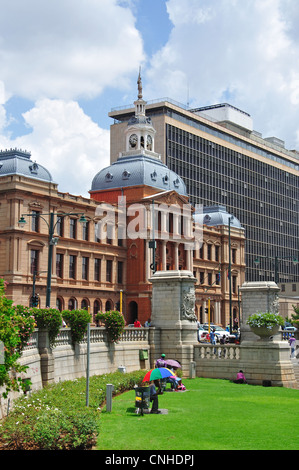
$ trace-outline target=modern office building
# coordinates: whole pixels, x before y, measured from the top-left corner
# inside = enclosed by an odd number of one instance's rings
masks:
[[[226,103],[202,108],[190,109],[169,99],[162,99],[147,103],[146,115],[151,118],[157,133],[155,149],[161,156],[163,163],[183,178],[192,205],[200,204],[207,206],[218,204],[225,206],[228,212],[235,215],[245,229],[246,243],[246,281],[276,280],[282,283],[299,281],[299,244],[299,151],[285,149],[284,142],[275,137],[265,138],[253,129],[253,120],[249,114]],[[115,120],[111,127],[111,162],[115,161],[124,146],[124,130],[129,120],[134,114],[134,106],[113,109],[108,115]]]

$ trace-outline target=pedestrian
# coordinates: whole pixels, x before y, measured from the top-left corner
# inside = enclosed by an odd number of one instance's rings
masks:
[[[294,336],[295,335],[291,335],[291,337],[289,339],[289,344],[291,348],[291,357],[292,359],[295,355],[295,350],[296,340]]]
[[[139,320],[137,318],[134,323],[134,327],[141,327],[141,324]]]
[[[210,333],[210,340],[211,344],[216,345],[216,338],[215,329],[211,329],[213,330]],[[216,348],[214,348],[214,354],[216,354]]]
[[[224,346],[226,343],[227,342],[226,337],[224,334],[220,339],[220,343],[223,347],[221,348],[223,357],[225,357],[226,353],[226,348]],[[221,352],[220,350],[220,354],[221,356]]]

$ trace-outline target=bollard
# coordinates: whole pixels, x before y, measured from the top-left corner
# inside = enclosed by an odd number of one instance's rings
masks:
[[[106,410],[107,412],[111,412],[112,408],[112,393],[114,389],[114,388],[113,384],[107,384],[106,387]]]
[[[196,362],[194,361],[190,361],[189,368],[189,378],[193,378],[192,379],[196,377]]]

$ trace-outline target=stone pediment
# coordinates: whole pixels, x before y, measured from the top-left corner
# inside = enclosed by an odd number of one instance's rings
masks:
[[[171,190],[169,191],[165,191],[149,196],[146,197],[141,200],[141,202],[146,202],[150,203],[153,201],[158,204],[175,205],[179,206],[181,208],[186,205],[190,205],[191,210],[193,213],[194,209],[189,202],[188,197],[178,194],[175,190]]]

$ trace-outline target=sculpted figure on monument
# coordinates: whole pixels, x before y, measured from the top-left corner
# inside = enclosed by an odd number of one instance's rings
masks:
[[[181,320],[197,321],[197,319],[195,313],[195,290],[192,286],[188,291],[183,292],[183,296],[181,308]]]

